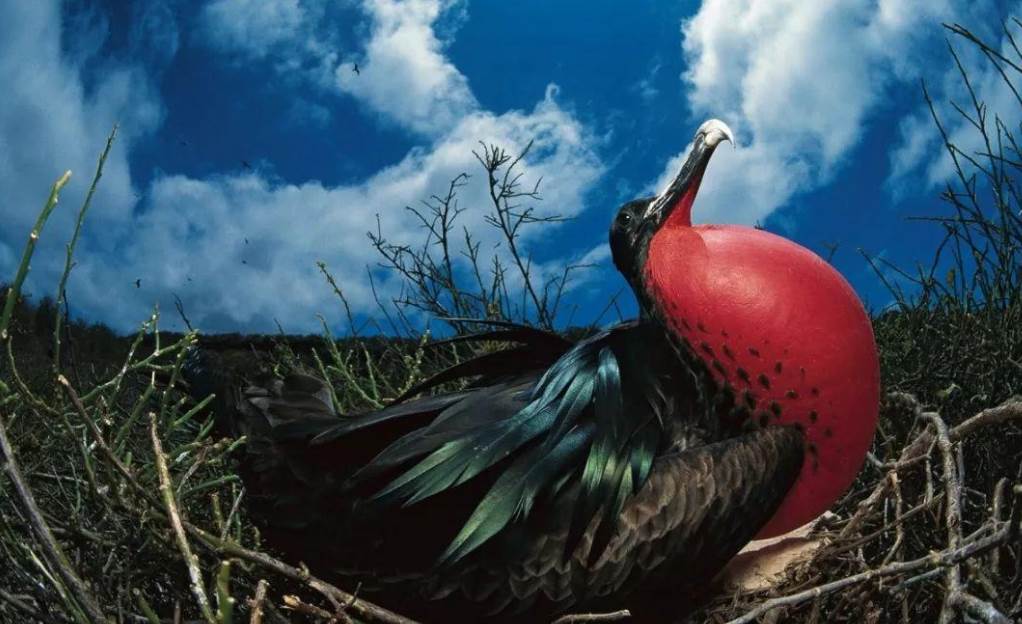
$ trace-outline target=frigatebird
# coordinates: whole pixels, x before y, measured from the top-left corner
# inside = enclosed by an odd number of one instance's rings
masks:
[[[423,382],[383,409],[359,414],[337,414],[325,381],[300,373],[232,389],[210,354],[194,350],[185,371],[196,395],[220,389],[223,425],[249,438],[239,465],[249,493],[249,511],[269,543],[319,572],[358,581],[364,595],[377,594],[386,606],[429,621],[540,621],[571,610],[630,609],[635,616],[660,620],[663,604],[674,617],[684,612],[735,553],[754,537],[781,534],[810,520],[831,505],[851,483],[862,464],[876,425],[879,393],[878,366],[870,321],[851,288],[831,267],[807,250],[768,232],[737,226],[691,226],[691,209],[712,152],[732,134],[724,123],[712,120],[700,127],[678,176],[658,196],[631,201],[620,208],[609,232],[613,259],[639,300],[641,315],[575,342],[533,327],[482,320],[483,332],[444,341],[486,340],[510,346],[458,364]],[[469,379],[462,391],[437,392],[438,385]]]

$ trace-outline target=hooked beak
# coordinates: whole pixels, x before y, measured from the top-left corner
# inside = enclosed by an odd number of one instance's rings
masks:
[[[650,202],[642,217],[645,225],[656,231],[668,218],[672,218],[680,225],[691,226],[691,208],[709,160],[718,145],[723,141],[727,141],[735,145],[733,133],[725,123],[716,119],[710,119],[701,125],[694,136],[692,148],[685,162],[669,186]]]

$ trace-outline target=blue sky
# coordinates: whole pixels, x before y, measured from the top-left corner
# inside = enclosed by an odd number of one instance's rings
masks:
[[[420,240],[404,208],[443,190],[459,172],[480,173],[471,151],[483,140],[517,152],[531,139],[537,146],[525,164],[525,181],[543,179],[538,209],[574,217],[562,225],[527,231],[524,242],[541,270],[552,273],[569,261],[595,265],[578,275],[567,297],[583,322],[625,284],[613,269],[605,242],[607,226],[619,203],[653,192],[677,167],[695,128],[707,117],[721,117],[738,133],[738,148],[718,151],[694,210],[697,222],[758,223],[826,256],[828,243],[840,244],[832,260],[872,308],[890,299],[857,251],[858,247],[905,266],[929,259],[939,231],[904,218],[943,210],[937,196],[949,171],[918,86],[925,79],[939,101],[961,96],[940,23],[959,21],[1003,47],[1001,20],[1018,13],[1016,4],[946,0],[875,0],[870,2],[711,0],[700,2],[480,2],[445,0],[256,0],[59,2],[0,0],[0,182],[0,275],[13,275],[23,242],[51,182],[68,168],[75,174],[38,248],[28,291],[51,295],[63,264],[63,248],[106,134],[116,121],[121,131],[80,244],[68,294],[74,315],[130,331],[159,303],[168,327],[181,327],[171,310],[177,294],[194,324],[204,331],[273,331],[278,319],[288,331],[316,331],[320,312],[334,325],[343,319],[314,262],[327,261],[361,316],[375,309],[364,268],[378,260],[365,235],[379,220],[392,241]],[[996,112],[1017,123],[1018,109],[996,74],[959,40],[952,40],[975,75],[977,88]],[[497,238],[484,224],[485,188],[477,174],[463,190],[461,219],[491,250]],[[953,135],[965,139],[969,131],[942,105]],[[396,292],[397,281],[381,273],[379,286],[385,295]]]

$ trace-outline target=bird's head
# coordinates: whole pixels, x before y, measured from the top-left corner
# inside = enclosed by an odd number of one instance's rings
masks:
[[[610,241],[615,264],[630,283],[646,314],[658,319],[689,355],[700,359],[718,387],[734,400],[755,426],[786,425],[801,428],[807,443],[802,471],[772,520],[761,530],[759,537],[778,535],[802,525],[829,508],[852,483],[865,458],[876,427],[879,404],[879,366],[870,320],[854,291],[838,272],[808,249],[768,232],[738,225],[691,225],[692,207],[711,156],[721,142],[734,140],[725,123],[710,119],[698,129],[686,160],[671,183],[656,197],[632,201],[621,207],[611,228]]]
[[[691,226],[691,208],[711,156],[721,142],[728,141],[734,144],[733,134],[726,124],[716,119],[705,122],[697,131],[689,156],[672,182],[660,195],[633,200],[625,204],[619,209],[610,231],[610,245],[615,265],[640,296],[641,270],[652,238],[668,220],[675,226]]]

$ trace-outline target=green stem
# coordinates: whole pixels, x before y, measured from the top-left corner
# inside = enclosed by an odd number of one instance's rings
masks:
[[[31,258],[42,230],[50,215],[58,202],[59,194],[70,178],[71,172],[67,171],[53,184],[48,198],[31,231],[14,281],[8,290],[5,304],[0,319],[0,341],[5,342],[9,340],[9,326],[15,305],[20,296],[20,291],[29,271]]]
[[[53,363],[55,372],[59,372],[60,366],[60,350],[61,346],[60,335],[62,320],[61,308],[66,302],[66,285],[71,270],[74,251],[77,243],[85,216],[90,206],[99,181],[102,176],[104,164],[112,147],[118,128],[115,124],[109,136],[105,147],[99,158],[96,171],[85,199],[78,215],[74,232],[71,239],[66,247],[66,256],[64,269],[59,282],[56,299],[56,315],[53,335],[54,347]]]

